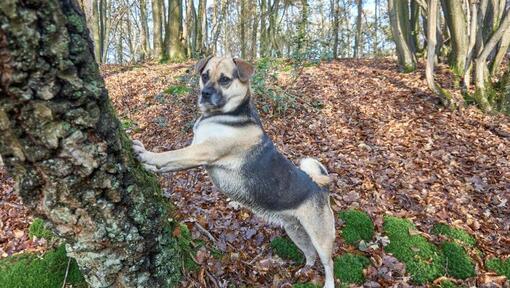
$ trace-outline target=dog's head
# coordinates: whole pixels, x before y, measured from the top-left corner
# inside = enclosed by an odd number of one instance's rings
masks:
[[[211,57],[200,60],[195,67],[200,76],[200,84],[201,92],[199,98],[199,108],[204,113],[211,113],[218,112],[226,113],[235,110],[249,95],[249,80],[254,72],[254,68],[248,63],[238,58],[224,57]]]

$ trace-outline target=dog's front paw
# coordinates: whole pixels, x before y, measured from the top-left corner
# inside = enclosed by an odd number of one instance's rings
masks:
[[[141,142],[137,140],[133,140],[133,144],[132,148],[139,161],[146,165],[153,165],[153,163],[151,163],[151,152],[147,151],[142,143],[143,142]]]

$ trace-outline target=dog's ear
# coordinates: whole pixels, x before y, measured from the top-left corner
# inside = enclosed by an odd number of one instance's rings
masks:
[[[195,69],[198,74],[202,74],[201,73],[209,61],[213,56],[212,55],[210,56],[202,59],[197,62],[197,64],[195,64]]]
[[[243,82],[247,81],[251,78],[254,73],[254,69],[252,65],[239,58],[234,58],[233,60],[236,65],[236,68],[239,79]]]

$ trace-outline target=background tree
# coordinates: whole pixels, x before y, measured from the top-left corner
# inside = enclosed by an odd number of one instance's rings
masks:
[[[392,33],[396,48],[399,63],[401,70],[408,72],[416,69],[416,59],[411,41],[411,34],[409,14],[409,0],[388,0],[388,10]]]

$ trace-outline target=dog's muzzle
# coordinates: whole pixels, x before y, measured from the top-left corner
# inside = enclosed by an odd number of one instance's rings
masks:
[[[218,91],[212,87],[206,87],[202,90],[200,100],[200,104],[206,106],[213,108],[221,108],[225,103],[224,97]]]

